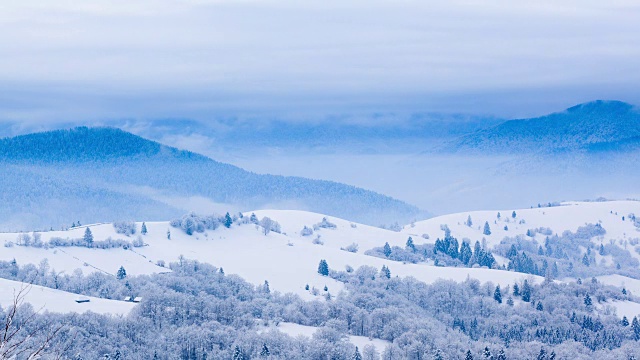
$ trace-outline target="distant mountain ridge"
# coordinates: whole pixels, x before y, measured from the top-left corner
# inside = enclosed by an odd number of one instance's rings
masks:
[[[637,108],[630,104],[618,101],[605,101],[599,100],[574,106],[564,111],[536,118],[511,120],[498,125],[463,136],[446,144],[441,150],[448,152],[457,152],[472,151],[492,153],[507,153],[540,152],[545,153],[583,151],[597,152],[604,151],[624,151],[640,149],[640,112]]]
[[[55,226],[60,223],[80,220],[84,223],[138,218],[163,220],[186,212],[189,201],[197,200],[201,203],[218,204],[221,209],[246,211],[261,208],[292,208],[315,211],[377,225],[409,220],[421,213],[419,209],[403,202],[371,191],[335,182],[294,177],[255,174],[234,166],[216,161],[201,155],[163,145],[115,128],[93,128],[82,127],[69,130],[58,130],[0,139],[0,167],[4,170],[0,183],[0,228],[4,222],[13,226]]]

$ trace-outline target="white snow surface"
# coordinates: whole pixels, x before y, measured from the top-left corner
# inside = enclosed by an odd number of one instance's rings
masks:
[[[136,304],[135,303],[90,297],[80,295],[35,285],[31,285],[15,281],[0,278],[0,304],[4,309],[12,305],[15,297],[22,289],[24,296],[24,303],[30,303],[35,311],[45,311],[59,313],[70,313],[68,312],[82,313],[89,311],[100,314],[127,315]],[[82,303],[77,303],[76,300],[81,298],[90,301]]]

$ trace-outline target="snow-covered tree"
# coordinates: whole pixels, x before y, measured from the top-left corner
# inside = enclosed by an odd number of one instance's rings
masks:
[[[323,260],[320,260],[318,268],[318,273],[324,276],[328,276],[329,272],[329,268],[327,263],[326,260],[322,259]]]
[[[116,276],[118,280],[123,280],[127,275],[125,268],[122,265],[118,270]]]
[[[383,252],[386,257],[388,257],[390,256],[392,251],[390,246],[388,242],[385,242],[383,249]]]
[[[91,231],[89,227],[87,227],[84,234],[83,239],[87,247],[92,247],[94,239]]]
[[[141,233],[142,235],[146,235],[148,231],[147,227],[145,222],[143,222],[141,228]]]
[[[491,233],[490,227],[488,222],[486,221],[484,225],[483,232],[484,235],[490,235]]]

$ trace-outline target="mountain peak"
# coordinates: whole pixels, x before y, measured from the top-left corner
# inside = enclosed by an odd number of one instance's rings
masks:
[[[162,145],[154,141],[148,140],[117,128],[107,127],[77,127],[72,129],[62,130],[55,130],[0,139],[0,159],[7,160],[28,160],[41,162],[58,161],[102,161],[129,157],[152,156],[164,151],[174,154],[188,154],[175,149]]]
[[[620,101],[614,100],[596,100],[576,105],[567,109],[566,112],[571,113],[595,113],[600,112],[617,113],[621,114],[631,112],[634,108],[634,106],[628,103]]]

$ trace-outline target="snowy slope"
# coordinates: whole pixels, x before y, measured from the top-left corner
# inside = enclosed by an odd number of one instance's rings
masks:
[[[27,284],[20,282],[8,280],[0,278],[0,306],[5,308],[13,304],[14,299],[14,295],[24,289],[24,303],[30,303],[37,312],[39,310],[60,313],[67,313],[71,312],[82,313],[89,311],[100,314],[127,315],[136,305],[136,303],[96,298],[94,297],[88,297],[40,286]],[[89,302],[81,303],[75,301],[80,298],[89,299]]]
[[[605,235],[597,239],[592,239],[596,244],[607,243],[611,240],[619,242],[636,238],[640,238],[640,232],[628,218],[629,213],[640,214],[640,201],[610,201],[606,202],[566,202],[558,206],[527,209],[507,209],[488,211],[475,211],[445,215],[414,223],[403,228],[402,233],[419,240],[434,243],[437,237],[443,238],[443,232],[439,227],[446,224],[451,230],[452,235],[459,239],[468,238],[474,241],[485,238],[489,247],[499,244],[504,237],[513,237],[519,235],[526,235],[528,229],[547,227],[551,229],[553,233],[559,235],[568,230],[574,232],[580,227],[589,223],[593,224],[600,223],[606,231]],[[485,222],[490,224],[491,235],[483,235],[483,227]],[[536,234],[534,239],[542,243],[546,235]],[[464,225],[469,215],[472,220],[472,227]],[[427,233],[431,239],[425,240],[419,236]],[[512,213],[516,210],[516,218],[512,218]],[[496,218],[498,213],[502,214],[500,219]],[[509,230],[503,230],[506,224]]]
[[[188,236],[182,230],[171,228],[167,222],[147,222],[148,234],[142,237],[147,246],[126,250],[118,248],[105,250],[74,247],[47,249],[24,248],[20,246],[0,247],[0,260],[8,261],[14,258],[21,264],[28,263],[38,264],[46,257],[52,269],[69,273],[79,268],[84,272],[102,271],[114,275],[120,266],[124,266],[128,274],[144,274],[169,271],[155,264],[159,261],[176,261],[182,256],[223,267],[228,274],[236,274],[255,284],[262,284],[266,279],[273,290],[296,293],[308,299],[314,298],[310,291],[305,290],[305,285],[318,289],[322,295],[325,284],[333,296],[343,289],[343,284],[316,272],[320,259],[326,259],[331,269],[344,270],[347,265],[356,268],[367,265],[380,269],[384,264],[390,268],[393,276],[412,276],[419,280],[430,283],[442,278],[461,282],[471,277],[484,282],[490,281],[505,286],[525,278],[540,279],[526,274],[478,268],[452,268],[436,267],[423,264],[406,264],[364,255],[364,251],[388,242],[392,245],[403,245],[406,241],[405,234],[354,223],[331,217],[327,218],[337,225],[336,229],[321,229],[308,238],[299,234],[304,225],[311,227],[322,220],[324,215],[299,211],[256,211],[257,217],[268,216],[281,223],[283,234],[272,232],[265,236],[254,224],[234,225],[230,229],[222,228]],[[132,240],[138,235],[129,238],[116,233],[111,224],[90,225],[95,241],[103,240],[108,237]],[[85,228],[78,228],[67,231],[42,232],[42,240],[46,242],[52,237],[79,238],[84,234]],[[15,241],[19,234],[0,233],[0,242]],[[356,253],[346,252],[339,248],[357,242],[360,250]],[[311,242],[318,234],[325,245],[316,245]],[[171,240],[167,239],[167,230],[171,231]]]

